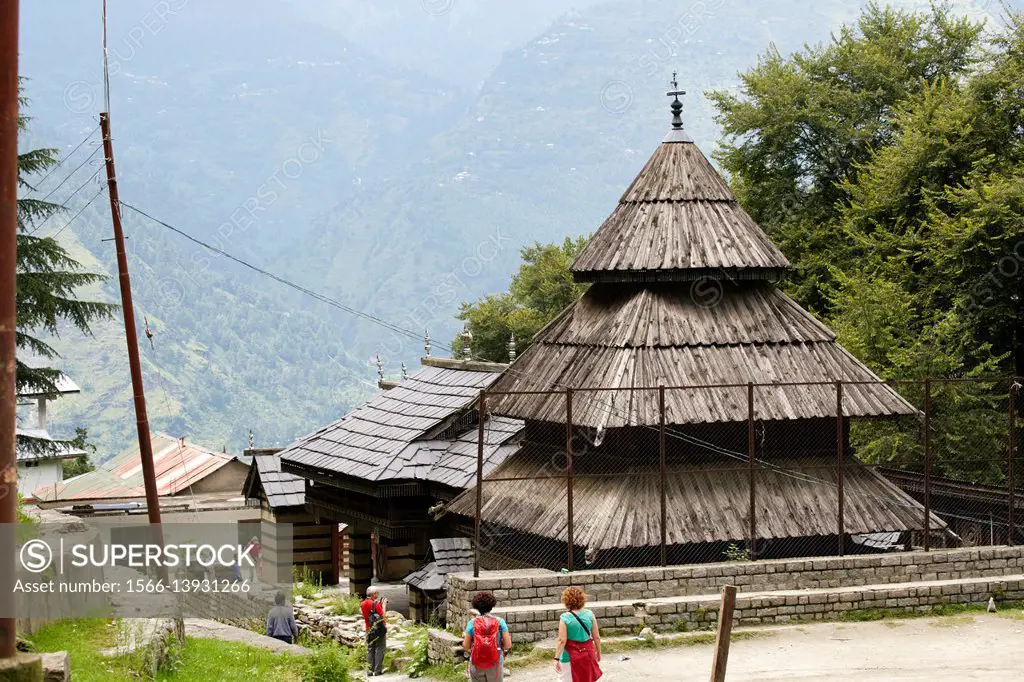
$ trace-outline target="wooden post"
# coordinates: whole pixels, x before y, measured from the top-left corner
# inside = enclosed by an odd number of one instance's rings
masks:
[[[748,382],[747,392],[748,412],[748,466],[749,488],[749,553],[751,561],[756,559],[756,541],[757,537],[756,518],[756,445],[754,399],[754,386],[753,382]]]
[[[18,53],[19,1],[0,2],[0,125],[0,366],[0,474],[0,524],[16,523],[17,487],[16,446],[16,276],[17,223]],[[0,570],[6,584],[0,585],[0,591],[6,600],[14,594],[16,561],[15,546],[0,548],[0,560],[5,564]],[[13,658],[16,653],[16,619],[0,618],[0,659]]]
[[[667,566],[667,472],[666,449],[666,422],[665,385],[659,385],[659,440],[660,462],[660,528],[661,532],[660,543],[660,560],[661,566]]]
[[[844,430],[843,407],[843,390],[842,381],[836,381],[837,419],[836,424],[837,434],[836,438],[838,493],[838,513],[837,517],[838,543],[838,556],[845,556],[845,526],[844,511],[845,507],[844,492],[845,463],[844,458]]]
[[[1016,445],[1016,393],[1018,380],[1016,377],[1011,379],[1011,383],[1008,393],[1008,468],[1007,472],[1008,486],[1008,522],[1007,545],[1015,545],[1016,526],[1015,517],[1015,498],[1016,490],[1015,467]]]
[[[486,411],[486,390],[481,390],[479,395],[478,414],[478,442],[476,484],[476,504],[474,528],[474,577],[479,577],[482,516],[482,497],[484,454],[484,426]]]
[[[925,461],[924,494],[923,504],[924,508],[924,532],[923,547],[925,552],[930,551],[930,519],[931,507],[930,503],[932,463],[931,452],[930,418],[931,412],[931,384],[930,379],[924,379],[924,419],[923,423],[924,433],[924,453]]]
[[[736,586],[726,585],[722,587],[722,598],[720,608],[712,673],[710,678],[711,682],[725,682],[727,665],[737,590]]]
[[[566,388],[566,444],[567,466],[567,539],[568,543],[567,570],[571,573],[574,569],[574,522],[573,479],[573,451],[572,442],[573,438],[572,417],[572,388]]]

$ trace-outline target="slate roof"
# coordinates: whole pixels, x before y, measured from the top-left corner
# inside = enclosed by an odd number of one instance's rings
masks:
[[[34,491],[34,496],[41,501],[145,498],[140,452],[137,445],[113,457],[95,470],[61,482],[55,487],[44,487]],[[156,433],[151,436],[158,496],[174,495],[187,490],[189,486],[234,461],[234,456],[215,452],[194,444],[164,434]]]
[[[489,387],[500,374],[493,371],[477,371],[428,366],[409,377],[398,386],[377,395],[365,406],[349,413],[339,420],[291,444],[279,454],[284,465],[329,472],[375,482],[399,480],[425,480],[457,488],[465,487],[476,473],[476,427],[472,425],[473,407],[481,389]],[[494,467],[514,450],[512,442],[523,427],[521,421],[493,416],[485,424],[485,471]]]
[[[411,573],[403,579],[407,584],[424,591],[438,591],[446,589],[446,576],[450,573],[464,572],[472,570],[474,559],[471,541],[467,538],[443,538],[430,540],[431,547],[432,561],[420,569]]]
[[[259,494],[255,486],[257,482],[271,509],[275,509],[287,507],[299,507],[304,505],[305,499],[305,480],[298,476],[282,472],[279,454],[254,455],[249,474],[244,485],[244,493],[247,497],[254,498]]]

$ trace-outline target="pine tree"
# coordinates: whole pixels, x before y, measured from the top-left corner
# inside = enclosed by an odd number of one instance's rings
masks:
[[[76,297],[76,291],[82,287],[104,281],[105,275],[84,272],[82,266],[53,238],[36,234],[47,220],[66,211],[61,204],[43,200],[35,179],[58,164],[58,149],[38,148],[19,154],[18,183],[23,196],[17,200],[17,271],[16,294],[17,318],[16,341],[19,357],[16,367],[16,383],[19,391],[30,387],[51,397],[59,396],[55,383],[61,372],[49,366],[28,366],[21,358],[28,356],[42,359],[41,365],[59,357],[57,351],[44,339],[44,335],[57,336],[61,322],[69,322],[82,334],[91,334],[91,323],[111,317],[117,306],[103,302],[83,300]],[[18,447],[35,452],[45,452],[49,446],[46,441],[18,436]],[[18,124],[21,131],[26,129],[29,117],[20,114]],[[27,99],[22,97],[20,102],[22,110],[27,106]]]

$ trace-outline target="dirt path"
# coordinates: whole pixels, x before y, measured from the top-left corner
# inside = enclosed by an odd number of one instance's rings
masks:
[[[778,629],[772,636],[734,642],[728,664],[728,682],[746,682],[780,680],[828,680],[949,682],[967,680],[1024,680],[1024,613],[1009,613],[929,618],[861,623],[823,624]],[[621,682],[639,680],[646,682],[706,682],[710,672],[712,646],[704,645],[654,652],[632,652],[624,662],[621,654],[609,655],[603,663],[605,674],[601,682]],[[544,668],[516,672],[512,678],[517,682],[554,682],[554,671]]]

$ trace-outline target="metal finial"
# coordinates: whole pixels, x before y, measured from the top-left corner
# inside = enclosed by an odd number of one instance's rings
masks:
[[[467,324],[464,329],[461,335],[462,345],[463,343],[462,352],[463,359],[471,359],[471,346],[473,338]]]
[[[381,381],[384,379],[384,375],[383,364],[380,358],[378,353],[376,356],[376,361],[378,376]]]
[[[408,373],[406,364],[402,361],[401,367],[402,381],[406,380],[408,377]]]
[[[677,81],[677,72],[674,71],[671,83],[672,90],[666,93],[666,95],[674,98],[671,107],[673,115],[672,124],[673,130],[682,130],[683,126],[681,115],[683,107],[679,97],[686,94],[685,90],[680,90]]]
[[[427,329],[425,329],[424,344],[425,354],[428,358],[430,356],[431,348],[429,333]]]
[[[254,448],[255,444],[254,435],[252,429],[249,429],[248,433],[248,437],[249,445],[250,449]]]
[[[510,333],[510,337],[509,341],[507,345],[509,362],[513,362],[516,358],[516,344],[514,334],[514,332]]]

